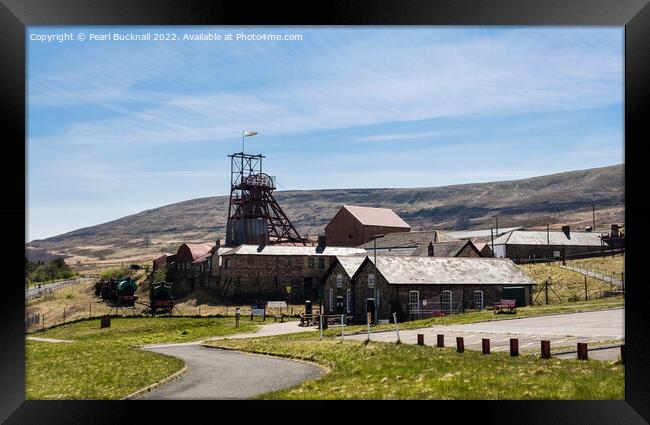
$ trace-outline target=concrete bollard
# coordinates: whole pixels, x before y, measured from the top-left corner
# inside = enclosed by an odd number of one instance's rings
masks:
[[[464,341],[463,337],[456,337],[457,347],[457,352],[462,353],[464,352]]]
[[[490,354],[490,340],[485,338],[483,339],[482,340],[482,353],[485,354]]]
[[[516,338],[511,338],[510,341],[510,355],[514,357],[519,355],[518,339]]]
[[[440,334],[438,334],[437,337],[437,347],[444,347],[444,335]]]
[[[417,334],[417,344],[420,345],[424,345],[424,335],[422,334]]]
[[[577,358],[581,360],[588,360],[588,354],[587,343],[577,343]]]
[[[551,358],[550,341],[551,340],[542,340],[541,343],[541,357],[546,359],[550,359]]]

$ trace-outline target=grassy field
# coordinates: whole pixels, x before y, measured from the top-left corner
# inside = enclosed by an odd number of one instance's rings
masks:
[[[266,394],[260,397],[267,399],[600,399],[624,399],[624,368],[620,363],[570,360],[547,360],[526,356],[511,358],[507,353],[496,353],[486,356],[476,351],[467,351],[461,354],[450,348],[371,342],[341,341],[331,338],[320,339],[314,334],[296,334],[275,337],[239,340],[225,340],[209,342],[213,346],[312,361],[330,368],[332,372],[318,380],[306,382],[294,388]]]
[[[239,330],[234,327],[234,318],[120,318],[112,319],[110,328],[99,329],[99,320],[91,320],[60,326],[34,336],[70,340],[73,343],[53,343],[33,341],[26,341],[26,399],[119,399],[139,389],[165,378],[183,367],[183,362],[178,359],[136,349],[138,345],[157,343],[168,343],[194,341],[213,336],[255,331],[258,323],[242,320]]]
[[[550,281],[552,290],[549,289],[549,303],[558,303],[572,301],[585,300],[585,275],[553,265],[546,263],[522,265],[520,267],[533,278],[537,285],[533,294],[533,299],[537,298],[537,304],[545,303],[545,296],[543,284],[548,280]],[[590,298],[600,296],[600,292],[613,290],[617,288],[609,283],[590,277],[586,277],[587,287],[587,293]],[[538,291],[543,292],[537,297]]]
[[[621,273],[625,271],[625,254],[620,255],[601,257],[594,257],[590,258],[567,261],[567,265],[574,265],[580,267],[586,267],[592,270],[608,274],[613,274],[618,277],[620,277]]]

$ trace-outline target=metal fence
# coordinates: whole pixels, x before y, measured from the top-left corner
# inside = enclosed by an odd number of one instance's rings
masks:
[[[410,309],[409,314],[409,320],[414,320],[427,318],[440,316],[450,314],[457,314],[463,312],[463,304],[460,302],[427,302],[426,308],[418,309]]]
[[[38,286],[34,288],[30,288],[25,291],[25,299],[28,300],[39,298],[44,295],[73,285],[78,284],[84,281],[93,280],[92,278],[84,278],[76,277],[78,278],[69,279],[49,284],[43,284]]]

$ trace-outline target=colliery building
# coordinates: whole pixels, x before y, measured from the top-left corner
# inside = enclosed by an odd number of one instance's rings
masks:
[[[363,244],[369,241],[374,237],[381,234],[397,233],[402,232],[410,232],[411,227],[405,222],[394,212],[390,209],[353,206],[343,206],[335,215],[325,228],[325,235],[329,244],[335,246],[355,247]]]
[[[322,244],[318,246],[241,245],[212,256],[212,270],[211,277],[213,289],[219,296],[245,300],[251,299],[284,300],[301,304],[306,300],[319,300],[323,280],[330,266],[337,258],[365,254],[365,250],[346,247],[329,247]]]
[[[525,231],[517,230],[506,234],[494,240],[494,253],[496,257],[506,257],[518,261],[545,259],[575,258],[583,256],[594,256],[610,248],[603,239],[604,234],[593,232],[572,232],[569,226],[563,226],[561,231]]]
[[[353,316],[355,321],[365,322],[367,313],[371,313],[374,321],[391,320],[393,311],[398,313],[398,320],[409,320],[441,313],[455,313],[470,309],[482,309],[501,299],[516,299],[518,307],[531,304],[531,288],[535,282],[509,259],[483,258],[446,258],[403,256],[377,256],[376,261],[369,256],[362,260],[358,258],[340,258],[329,268],[324,284],[323,305],[327,314],[348,314]]]

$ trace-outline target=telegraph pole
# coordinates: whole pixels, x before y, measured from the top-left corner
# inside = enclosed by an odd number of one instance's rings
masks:
[[[592,216],[593,230],[595,233],[596,229],[595,214],[595,204],[592,203]]]

